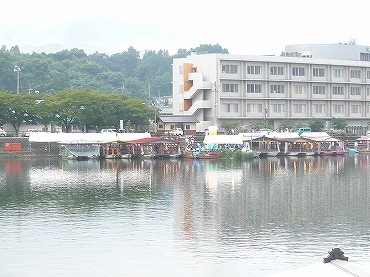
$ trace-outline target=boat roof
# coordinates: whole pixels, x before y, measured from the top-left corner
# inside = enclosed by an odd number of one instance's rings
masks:
[[[143,138],[135,140],[130,141],[129,143],[132,144],[142,144],[159,143],[169,143],[176,144],[180,143],[180,141],[167,138],[161,137],[149,137],[147,138]]]
[[[239,135],[206,135],[203,142],[205,144],[243,144],[243,141],[241,136]]]
[[[122,142],[126,142],[139,139],[151,137],[150,133],[146,132],[147,133],[60,133],[38,132],[30,132],[29,142],[55,142],[63,144],[76,144],[103,143]]]
[[[262,133],[239,133],[239,135],[242,139],[244,141],[249,141],[259,138],[263,137],[266,134]]]
[[[257,140],[261,138],[268,139],[276,141],[299,142],[307,142],[311,141],[320,142],[324,141],[329,142],[337,142],[341,140],[334,138],[325,132],[305,132],[300,135],[295,132],[271,132],[269,133],[240,133],[239,136],[241,136],[242,140],[245,141]]]

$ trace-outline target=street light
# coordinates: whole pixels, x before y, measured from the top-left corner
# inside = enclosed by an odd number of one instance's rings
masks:
[[[267,127],[268,123],[267,125],[267,121],[268,109],[265,109],[265,113],[264,117],[265,121],[265,127]]]
[[[17,87],[16,91],[17,95],[19,93],[19,89],[20,75],[21,70],[19,66],[18,68],[17,64],[14,69],[14,72],[18,73],[17,74]]]

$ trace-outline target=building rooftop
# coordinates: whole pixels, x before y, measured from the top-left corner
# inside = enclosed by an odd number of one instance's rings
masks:
[[[157,117],[163,122],[166,123],[196,123],[200,121],[195,117],[196,116],[191,115],[161,115]]]

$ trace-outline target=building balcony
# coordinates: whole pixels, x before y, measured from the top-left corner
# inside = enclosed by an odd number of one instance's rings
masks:
[[[192,115],[196,113],[199,109],[212,109],[212,102],[207,100],[197,100],[199,101],[195,101],[191,107],[186,111],[184,111],[184,114]]]

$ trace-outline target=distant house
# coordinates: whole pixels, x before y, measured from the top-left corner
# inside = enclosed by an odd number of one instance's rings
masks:
[[[158,129],[157,127],[158,132],[163,132],[161,133],[169,132],[176,129],[176,128],[180,128],[184,131],[184,135],[192,135],[196,133],[196,125],[199,121],[198,120],[195,116],[191,115],[159,115],[157,118],[157,123]]]

